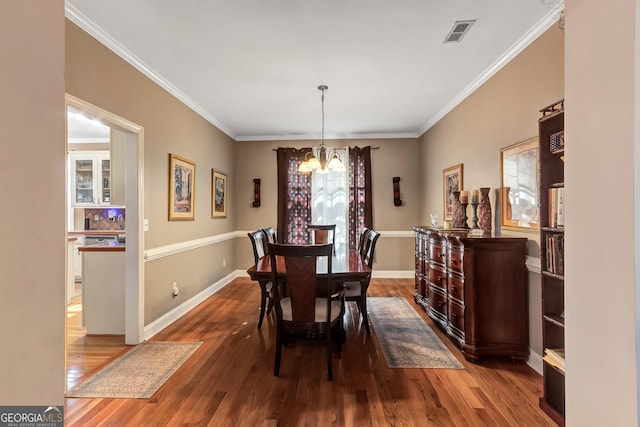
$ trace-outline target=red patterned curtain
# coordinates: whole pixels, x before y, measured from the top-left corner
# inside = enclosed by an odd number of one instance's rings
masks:
[[[310,244],[310,235],[306,228],[311,222],[311,175],[298,173],[299,164],[304,160],[305,154],[311,150],[307,147],[299,150],[292,148],[277,148],[278,188],[278,214],[277,234],[279,243],[298,244]]]
[[[349,149],[349,168],[350,172],[349,185],[349,251],[356,251],[358,239],[363,227],[373,228],[372,201],[371,153],[371,146],[362,148],[356,147]]]

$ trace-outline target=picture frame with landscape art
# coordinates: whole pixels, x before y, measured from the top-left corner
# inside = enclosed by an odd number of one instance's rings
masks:
[[[538,137],[536,136],[501,149],[501,188],[500,195],[501,203],[500,210],[501,228],[523,231],[538,232],[540,223],[539,194]]]
[[[169,190],[168,217],[169,221],[182,220],[194,220],[195,184],[195,162],[171,153],[169,155]]]
[[[211,187],[212,191],[211,198],[212,202],[211,209],[211,218],[225,218],[227,215],[227,176],[225,173],[212,169],[212,182]]]
[[[462,191],[463,187],[463,164],[457,164],[459,165],[452,166],[443,170],[443,194],[444,216],[444,221],[452,221],[452,210],[453,192],[458,191]]]

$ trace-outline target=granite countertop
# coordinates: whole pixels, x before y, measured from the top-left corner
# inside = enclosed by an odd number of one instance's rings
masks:
[[[124,235],[126,234],[126,230],[80,230],[76,231],[68,231],[67,235],[71,236],[86,235]]]
[[[125,243],[120,243],[116,241],[108,241],[106,242],[98,243],[90,245],[83,246],[79,246],[78,249],[81,252],[101,252],[99,251],[112,252],[125,251],[126,247]]]

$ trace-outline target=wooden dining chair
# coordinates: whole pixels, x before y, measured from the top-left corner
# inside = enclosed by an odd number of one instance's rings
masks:
[[[370,276],[366,281],[356,281],[344,282],[343,284],[345,292],[345,301],[355,301],[361,314],[367,335],[370,335],[370,329],[367,311],[367,293],[370,280]],[[369,229],[363,243],[360,245],[362,249],[361,254],[366,264],[372,269],[376,243],[381,234],[372,229]]]
[[[274,228],[272,227],[267,227],[269,228],[264,228],[263,231],[265,234],[267,243],[277,243],[276,232]]]
[[[257,328],[261,330],[266,308],[267,316],[271,312],[273,305],[273,301],[271,293],[272,287],[272,281],[258,281],[261,291],[261,300],[259,320]],[[267,239],[263,230],[258,230],[247,233],[252,245],[254,257],[254,261],[257,265],[259,259],[267,255]]]
[[[317,224],[313,224],[306,227],[311,233],[311,244],[333,244],[333,254],[336,254],[335,242],[336,224],[327,225]]]
[[[366,250],[365,243],[367,242],[367,238],[368,234],[371,229],[367,227],[363,227],[362,231],[359,237],[358,248],[357,248],[361,256],[365,256]]]
[[[325,336],[327,357],[328,379],[332,381],[332,356],[331,345],[333,329],[337,327],[340,338],[344,335],[342,330],[344,310],[343,288],[335,292],[332,277],[332,244],[302,246],[298,245],[273,244],[268,243],[271,265],[272,291],[277,321],[276,340],[276,350],[274,366],[274,376],[279,375],[283,344],[289,335],[303,333],[307,335]],[[326,257],[327,271],[321,277],[317,275],[317,260]],[[341,339],[337,339],[337,351],[341,352]],[[279,265],[276,257],[283,257],[284,263]],[[283,291],[286,285],[286,297]]]
[[[335,224],[327,225],[315,224],[311,224],[313,225],[308,225],[307,229],[311,232],[311,240],[312,244],[335,244],[335,236],[336,226]]]

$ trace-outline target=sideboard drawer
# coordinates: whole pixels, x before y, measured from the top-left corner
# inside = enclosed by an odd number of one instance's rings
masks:
[[[439,288],[444,292],[446,292],[447,276],[446,272],[435,266],[431,264],[428,270],[429,280],[432,286]]]
[[[464,284],[463,279],[455,275],[451,275],[448,280],[448,292],[449,296],[457,301],[462,304],[464,300]]]
[[[460,247],[456,247],[454,246],[449,254],[447,265],[451,270],[463,273],[463,264],[464,248]]]
[[[447,297],[439,292],[433,290],[430,294],[429,304],[433,311],[437,312],[440,318],[447,319]]]
[[[452,301],[449,301],[449,305],[448,307],[449,313],[448,318],[450,327],[453,333],[455,333],[459,338],[464,339],[465,328],[464,325],[464,308]]]
[[[430,239],[428,247],[429,255],[429,261],[441,264],[445,265],[446,261],[446,248],[440,240]]]

